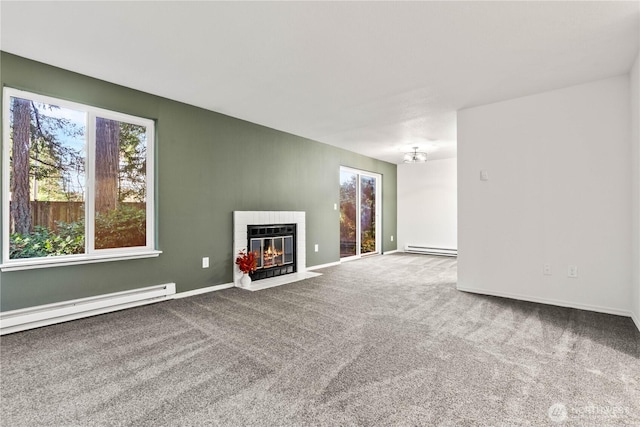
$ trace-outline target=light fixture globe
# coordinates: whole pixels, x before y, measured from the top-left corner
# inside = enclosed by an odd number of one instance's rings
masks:
[[[414,152],[409,152],[404,154],[404,163],[425,163],[427,160],[427,153],[425,152],[418,152],[418,147],[413,147]]]

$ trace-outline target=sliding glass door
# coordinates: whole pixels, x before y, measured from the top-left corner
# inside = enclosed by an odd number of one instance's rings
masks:
[[[357,228],[358,218],[358,178],[357,173],[341,168],[340,175],[340,258],[355,256],[358,254],[357,246],[358,238],[358,232]]]
[[[360,184],[360,243],[359,245],[361,254],[377,253],[377,249],[376,214],[376,186],[377,179],[374,177],[361,175],[359,180]]]
[[[380,198],[379,196],[381,176],[376,174],[344,167],[340,168],[340,258],[358,257],[363,255],[379,253]]]

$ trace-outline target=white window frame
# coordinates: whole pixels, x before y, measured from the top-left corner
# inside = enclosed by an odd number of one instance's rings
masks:
[[[3,94],[2,185],[2,258],[1,271],[10,271],[120,260],[155,257],[163,253],[155,248],[155,190],[154,165],[155,121],[61,99],[6,87]],[[10,99],[15,97],[86,112],[86,144],[85,173],[86,185],[84,198],[85,204],[85,254],[33,258],[9,259],[10,233],[9,193],[10,163],[9,158],[10,146]],[[146,168],[146,246],[108,249],[95,249],[94,229],[95,215],[94,187],[95,181],[95,123],[97,117],[143,126],[147,129]]]

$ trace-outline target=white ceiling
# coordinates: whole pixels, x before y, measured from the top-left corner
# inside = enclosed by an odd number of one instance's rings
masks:
[[[0,46],[2,50],[140,90],[170,98],[395,163],[414,145],[429,152],[431,159],[455,156],[456,110],[573,85],[628,72],[639,49],[640,9],[639,1],[569,2],[204,2],[23,2],[1,1]]]

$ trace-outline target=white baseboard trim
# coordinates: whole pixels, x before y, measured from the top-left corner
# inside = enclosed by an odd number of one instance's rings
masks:
[[[629,311],[606,307],[578,303],[551,299],[541,298],[511,293],[466,287],[458,286],[456,288],[461,291],[478,294],[502,297],[524,301],[544,304],[578,309],[627,317],[632,317],[632,313]]]
[[[631,317],[635,324],[638,330],[640,331],[640,316],[633,312],[631,312]]]
[[[387,251],[383,253],[383,255],[387,255],[395,253],[400,252],[397,248],[396,250]]]
[[[175,282],[162,285],[154,286],[107,294],[55,303],[4,312],[0,313],[0,335],[7,334],[69,321],[134,307],[165,301],[171,299],[175,293]]]
[[[227,289],[234,287],[234,283],[227,283],[225,284],[215,285],[207,287],[195,289],[193,290],[181,292],[174,294],[173,299],[179,299],[189,297],[206,293],[211,292]]]
[[[311,266],[306,268],[307,271],[311,270],[315,270],[330,267],[340,265],[340,262],[338,261],[336,262],[328,263],[319,265]]]

